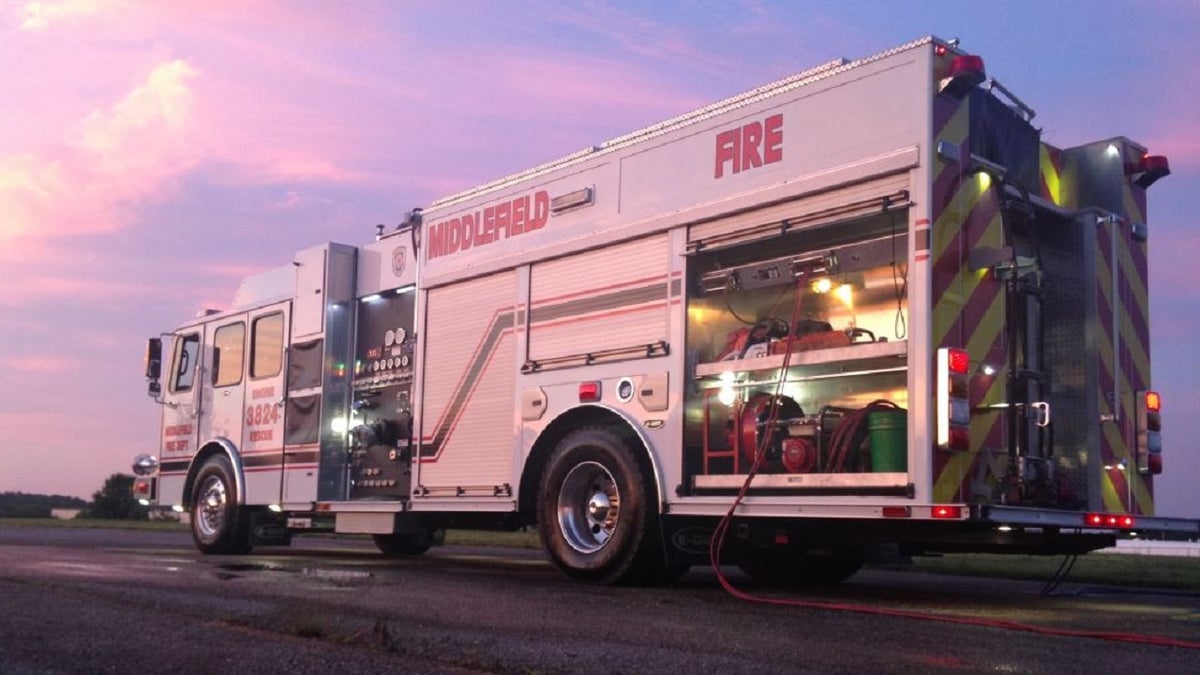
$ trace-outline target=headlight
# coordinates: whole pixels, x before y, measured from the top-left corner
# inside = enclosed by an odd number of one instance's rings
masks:
[[[150,475],[156,472],[159,463],[156,457],[148,454],[140,454],[133,460],[132,468],[135,474],[141,476],[145,476]]]

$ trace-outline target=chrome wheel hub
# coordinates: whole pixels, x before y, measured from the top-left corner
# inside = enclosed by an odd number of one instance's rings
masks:
[[[216,476],[209,476],[200,487],[193,511],[193,517],[198,531],[206,538],[216,538],[224,528],[226,514],[227,496],[226,488],[222,480]]]
[[[611,538],[619,521],[621,499],[616,483],[611,473],[600,463],[588,461],[575,466],[566,476],[559,492],[557,507],[559,527],[565,541],[574,549],[582,553],[594,553],[603,548]]]

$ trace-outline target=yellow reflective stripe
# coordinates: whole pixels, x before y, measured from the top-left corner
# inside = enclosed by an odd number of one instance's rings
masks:
[[[1048,149],[1045,145],[1041,145],[1039,153],[1039,161],[1042,177],[1049,193],[1049,197],[1055,205],[1062,206],[1061,183],[1059,172],[1055,165]]]
[[[976,453],[970,451],[966,452],[958,451],[940,451],[953,453],[935,482],[933,489],[933,503],[941,503],[955,500],[966,472],[969,468]]]
[[[954,280],[937,299],[932,313],[933,325],[933,345],[941,345],[951,328],[957,321],[964,307],[969,301],[972,295],[989,273],[986,269],[972,272],[964,258]],[[985,233],[980,239],[980,245],[1000,246],[1003,239],[1003,232],[1001,214],[997,211],[986,227]]]

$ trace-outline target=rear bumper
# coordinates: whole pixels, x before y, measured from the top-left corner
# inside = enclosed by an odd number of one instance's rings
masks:
[[[1179,539],[1191,539],[1200,538],[1200,520],[1132,515],[1132,524],[1116,528],[1112,527],[1090,525],[1087,521],[1087,513],[1082,512],[995,505],[977,505],[971,507],[971,519],[999,527],[1004,526],[1024,528],[1056,528],[1064,530],[1099,531],[1135,531],[1141,534],[1160,534],[1166,538]]]

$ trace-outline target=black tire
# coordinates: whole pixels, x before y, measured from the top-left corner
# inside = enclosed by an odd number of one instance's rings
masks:
[[[738,563],[739,568],[755,581],[768,585],[800,587],[807,586],[829,586],[839,584],[857,573],[864,564],[865,556],[861,548],[845,548],[818,552],[797,552],[766,549],[743,554]]]
[[[252,549],[248,509],[238,506],[238,494],[232,466],[226,456],[218,455],[208,459],[197,474],[191,496],[191,529],[194,542],[198,549],[205,554],[246,554]]]
[[[621,437],[608,428],[582,428],[563,439],[552,454],[542,479],[538,495],[539,532],[546,553],[558,569],[570,578],[603,584],[652,582],[663,576],[664,566],[660,544],[657,540],[658,516],[654,501],[655,490],[633,451]]]
[[[382,554],[387,557],[404,557],[424,554],[438,539],[438,534],[423,530],[416,532],[389,534],[379,534],[373,535],[373,541]]]

